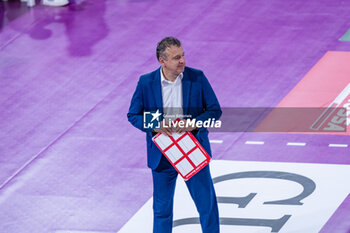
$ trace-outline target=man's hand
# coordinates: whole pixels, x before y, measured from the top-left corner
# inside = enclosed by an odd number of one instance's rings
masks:
[[[176,126],[175,129],[174,127],[176,133],[179,133],[188,132],[186,131],[190,132],[196,129],[195,125],[194,127],[190,126],[186,127],[186,120],[180,120]],[[184,122],[182,123],[180,125],[180,122]],[[182,126],[184,127],[181,127]]]
[[[172,132],[172,129],[170,125],[167,121],[163,119],[163,121],[161,123],[161,127],[156,129],[153,129],[154,132],[160,133],[164,134],[168,136],[171,136]]]

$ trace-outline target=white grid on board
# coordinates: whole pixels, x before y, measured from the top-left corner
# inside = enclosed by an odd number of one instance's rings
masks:
[[[190,162],[185,158],[177,164],[176,167],[180,173],[184,176],[185,176],[194,169],[192,165],[191,166]]]
[[[195,165],[196,166],[200,165],[202,162],[206,160],[206,158],[202,152],[202,151],[198,148],[196,149],[189,155],[188,156]]]

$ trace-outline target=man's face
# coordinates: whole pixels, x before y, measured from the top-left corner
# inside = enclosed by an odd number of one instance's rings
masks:
[[[184,52],[182,47],[172,46],[165,50],[165,54],[166,58],[165,60],[162,56],[159,60],[163,68],[166,73],[170,73],[177,76],[181,73],[184,72],[185,64]]]

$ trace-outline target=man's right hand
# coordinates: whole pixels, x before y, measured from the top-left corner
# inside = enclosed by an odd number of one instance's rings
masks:
[[[163,119],[163,121],[161,123],[161,127],[159,128],[153,129],[154,132],[159,133],[166,134],[164,135],[171,136],[172,134],[172,129],[169,123],[168,121],[167,123],[167,121]]]

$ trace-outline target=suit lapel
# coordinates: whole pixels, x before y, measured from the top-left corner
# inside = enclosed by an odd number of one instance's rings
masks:
[[[152,85],[153,92],[155,103],[155,108],[157,108],[153,110],[155,110],[159,109],[161,113],[162,112],[163,113],[162,95],[160,72],[160,68],[155,72],[155,76]]]
[[[183,113],[184,115],[188,115],[190,98],[191,82],[190,78],[187,71],[186,72],[186,67],[185,70],[183,74],[182,87],[183,105]]]

